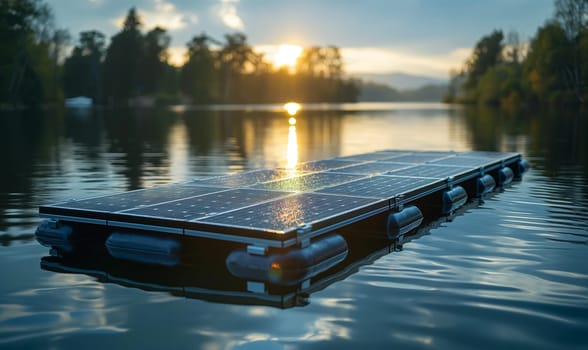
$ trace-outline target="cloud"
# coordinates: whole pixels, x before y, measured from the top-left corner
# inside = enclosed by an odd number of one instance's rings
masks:
[[[378,73],[402,72],[421,75],[425,75],[442,78],[446,78],[450,70],[461,67],[471,52],[471,49],[459,48],[446,53],[432,55],[409,52],[402,49],[368,47],[352,48],[342,48],[341,53],[345,63],[346,71],[349,74]]]
[[[190,24],[194,24],[198,22],[198,17],[194,14],[184,14],[179,12],[173,3],[162,0],[153,0],[153,9],[148,10],[137,8],[138,13],[142,21],[146,28],[153,28],[158,26],[166,29],[170,31],[178,30],[184,28]],[[124,16],[119,18],[114,19],[114,24],[121,29],[125,18]]]
[[[238,30],[240,31],[244,29],[244,22],[238,14],[236,5],[240,0],[221,0],[220,8],[218,14],[223,23],[227,26],[232,29]]]

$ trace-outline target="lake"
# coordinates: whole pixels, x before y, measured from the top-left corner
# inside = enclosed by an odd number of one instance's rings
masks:
[[[453,107],[441,104],[361,104],[304,105],[292,121],[279,105],[127,110],[71,110],[0,112],[0,142],[4,163],[0,185],[0,348],[86,348],[315,349],[402,348],[469,349],[473,348],[588,349],[588,136],[588,116],[560,111],[542,111],[525,115],[485,109]],[[288,167],[304,161],[381,150],[479,150],[520,152],[532,167],[521,180],[479,202],[472,203],[451,220],[438,219],[397,250],[376,244],[361,246],[349,268],[325,276],[312,292],[301,295],[287,291],[272,291],[272,298],[251,298],[247,291],[238,291],[231,280],[206,263],[195,268],[165,272],[153,267],[129,266],[112,261],[59,262],[50,257],[49,249],[36,242],[33,235],[38,222],[38,206],[71,198],[88,197],[264,167]]]

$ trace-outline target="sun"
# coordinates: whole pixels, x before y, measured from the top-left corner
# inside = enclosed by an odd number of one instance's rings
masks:
[[[279,46],[276,54],[274,57],[274,66],[278,68],[285,67],[289,68],[293,68],[296,66],[296,62],[302,52],[302,46],[285,44]]]

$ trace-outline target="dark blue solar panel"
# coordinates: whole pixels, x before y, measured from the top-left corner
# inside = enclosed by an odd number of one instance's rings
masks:
[[[169,219],[176,219],[189,221],[196,219],[219,214],[227,211],[234,210],[288,195],[288,192],[282,192],[261,190],[245,189],[232,189],[230,190],[200,196],[156,205],[127,211],[123,213],[128,214],[146,216]]]
[[[478,167],[495,163],[499,160],[496,159],[488,158],[470,157],[456,156],[458,157],[453,157],[436,161],[430,162],[433,164],[448,165],[461,166]]]
[[[245,187],[261,183],[285,178],[291,175],[287,170],[267,169],[261,169],[263,170],[250,171],[224,176],[194,181],[193,184],[215,186],[238,187]]]
[[[325,159],[327,160],[312,161],[299,164],[296,168],[299,170],[312,172],[315,171],[321,171],[339,168],[359,163],[357,161],[336,159]]]
[[[270,235],[272,240],[290,241],[296,228],[302,225],[312,224],[313,230],[323,228],[332,229],[343,222],[350,222],[386,209],[401,202],[388,202],[393,198],[402,196],[407,203],[447,187],[446,177],[453,177],[457,184],[468,176],[477,176],[480,165],[488,170],[504,161],[511,161],[520,155],[512,153],[472,152],[461,154],[450,152],[383,151],[373,153],[303,163],[293,171],[282,169],[265,169],[224,176],[195,180],[185,183],[80,200],[76,200],[40,207],[39,212],[45,217],[83,222],[126,223],[132,227],[170,227],[208,234],[260,237]]]
[[[395,157],[386,158],[385,160],[392,162],[412,163],[417,164],[424,163],[436,160],[447,157],[450,157],[454,154],[445,152],[441,152],[437,153],[431,153],[421,154],[417,153]]]
[[[381,162],[372,162],[359,164],[337,169],[329,171],[331,172],[344,173],[358,174],[371,175],[382,174],[386,172],[407,167],[408,165],[405,163],[401,163]]]
[[[398,170],[394,170],[386,174],[398,176],[421,177],[426,177],[433,178],[444,179],[448,177],[455,176],[465,173],[473,169],[472,168],[453,166],[447,166],[428,164],[422,164]]]
[[[336,159],[344,160],[361,161],[371,161],[387,159],[389,158],[407,154],[411,152],[399,151],[380,151],[378,152],[361,154],[341,157],[335,158]]]
[[[387,176],[374,176],[343,184],[327,188],[317,191],[319,193],[324,193],[344,195],[358,196],[388,199],[393,198],[408,191],[412,191],[421,187],[439,182],[439,180],[433,179],[412,178]]]
[[[290,232],[304,225],[312,224],[318,221],[323,221],[336,216],[341,220],[354,216],[364,208],[370,206],[385,207],[388,203],[373,199],[342,196],[336,196],[312,193],[302,193],[269,202],[204,219],[197,222],[237,228],[243,228],[280,233]]]
[[[329,173],[312,173],[314,174],[309,174],[263,184],[259,184],[253,187],[258,188],[281,191],[285,191],[308,192],[325,187],[334,185],[354,180],[363,177],[360,175]]]
[[[222,189],[210,187],[175,185],[169,185],[134,191],[127,192],[113,195],[66,202],[55,205],[57,207],[97,211],[108,212],[114,212],[124,210],[176,200],[221,191]]]
[[[470,151],[468,152],[460,153],[459,156],[472,157],[490,158],[493,159],[506,159],[518,156],[518,154],[513,152],[500,152],[480,151]]]

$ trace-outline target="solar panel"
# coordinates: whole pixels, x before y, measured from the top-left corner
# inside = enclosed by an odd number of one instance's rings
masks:
[[[467,157],[460,156],[439,160],[433,161],[430,163],[435,164],[448,165],[461,166],[478,167],[486,165],[490,165],[495,163],[499,160],[490,158],[471,157]]]
[[[319,193],[325,193],[341,195],[345,195],[369,197],[385,199],[390,199],[402,194],[412,191],[421,187],[437,183],[440,181],[433,179],[413,178],[386,176],[374,176],[327,188],[317,191]]]
[[[253,187],[272,190],[285,191],[307,192],[316,190],[321,188],[338,184],[354,180],[363,177],[360,175],[329,173],[314,173],[295,177],[257,185]]]
[[[271,246],[288,246],[296,243],[294,230],[301,225],[313,224],[312,233],[318,235],[343,225],[388,209],[393,198],[403,196],[403,204],[449,187],[446,178],[453,177],[456,185],[478,174],[480,165],[488,172],[493,167],[518,161],[520,155],[511,153],[473,152],[462,154],[450,152],[382,151],[373,153],[303,163],[294,171],[283,169],[264,169],[217,177],[196,179],[189,182],[93,198],[70,201],[39,207],[41,216],[51,219],[171,233],[185,234],[257,244],[256,239],[267,238],[276,242],[260,244]]]
[[[314,161],[302,163],[297,166],[296,169],[304,171],[310,171],[312,172],[317,171],[321,171],[339,168],[348,166],[353,164],[357,164],[358,161],[347,160],[337,159],[328,159],[324,160]]]
[[[411,163],[418,164],[432,161],[452,156],[452,153],[441,152],[439,153],[415,154],[404,155],[396,157],[391,157],[384,159],[392,162]]]
[[[79,200],[75,200],[56,204],[55,207],[108,212],[115,212],[160,203],[216,192],[224,190],[220,188],[196,186],[174,185],[169,185],[133,191],[106,196]]]
[[[492,158],[493,159],[504,159],[514,157],[518,155],[517,153],[511,152],[501,152],[481,151],[471,151],[467,152],[464,152],[459,154],[459,156],[472,157]]]
[[[234,210],[288,195],[288,192],[282,192],[261,190],[245,189],[233,189],[229,190],[165,203],[142,208],[129,210],[124,212],[125,214],[154,217],[168,219],[184,220],[188,221],[215,215],[232,210]]]
[[[363,212],[387,206],[387,203],[380,200],[366,198],[309,193],[301,193],[291,196],[282,198],[269,202],[200,220],[198,222],[213,225],[278,233],[287,233],[309,224],[314,224],[320,221],[322,226],[330,223],[330,219],[337,217],[339,221],[346,218],[351,218]]]
[[[378,152],[368,153],[349,156],[340,157],[336,158],[342,160],[363,161],[370,161],[381,160],[393,157],[404,155],[410,153],[403,151],[380,151]]]
[[[261,170],[249,171],[225,176],[217,177],[201,180],[196,180],[191,183],[199,185],[223,186],[230,187],[244,187],[279,179],[286,178],[292,174],[288,172],[289,171],[276,169],[263,169]]]
[[[399,163],[383,162],[377,161],[379,162],[372,162],[359,164],[337,169],[329,171],[331,172],[356,174],[371,175],[382,174],[386,172],[407,167],[408,165],[404,163]]]
[[[424,177],[442,179],[449,177],[457,176],[465,173],[472,170],[471,168],[463,167],[451,166],[447,166],[427,164],[423,164],[401,169],[392,171],[387,173],[387,175],[403,176],[416,177]]]

